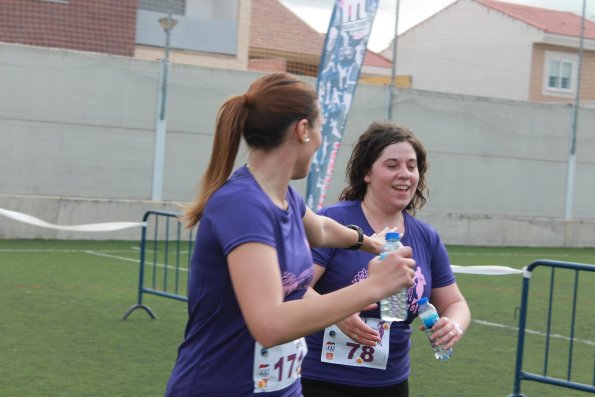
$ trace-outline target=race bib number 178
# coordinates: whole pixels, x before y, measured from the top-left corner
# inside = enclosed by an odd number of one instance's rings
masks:
[[[270,348],[265,348],[258,342],[255,343],[253,370],[254,389],[254,393],[270,392],[280,390],[289,386],[301,377],[301,364],[307,352],[307,347],[304,337],[290,342]]]

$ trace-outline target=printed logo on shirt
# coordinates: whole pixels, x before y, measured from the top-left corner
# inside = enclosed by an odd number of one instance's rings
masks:
[[[352,280],[352,284],[358,283],[360,281],[367,278],[368,277],[368,273],[367,268],[363,268],[356,274]]]
[[[330,341],[329,340],[326,344],[326,349],[330,351],[336,350],[335,349],[335,343]]]
[[[311,283],[313,276],[313,268],[309,267],[301,273],[297,275],[289,271],[284,271],[282,275],[282,280],[284,295],[285,297],[289,296],[292,292],[299,290],[307,290]]]
[[[333,360],[334,356],[334,354],[330,352],[327,352],[326,355],[326,359],[329,360]]]
[[[410,303],[408,311],[411,313],[417,313],[418,307],[418,301],[424,296],[424,292],[427,282],[425,277],[419,266],[418,266],[415,272],[414,279],[414,286],[408,290],[408,298],[407,298]]]

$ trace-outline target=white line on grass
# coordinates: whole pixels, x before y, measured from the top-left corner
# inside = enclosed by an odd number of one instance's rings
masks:
[[[99,251],[83,250],[85,251],[80,251],[88,254],[103,257],[104,257],[137,263],[140,261],[137,259],[123,257],[115,255],[107,254],[103,252]],[[155,263],[156,267],[165,268],[166,265],[162,263]],[[167,268],[172,270],[176,270],[177,266],[167,265]],[[187,273],[188,269],[180,266],[179,270]],[[145,263],[145,266],[152,266],[152,263]]]
[[[46,249],[0,249],[0,252],[41,252],[74,253],[86,253],[92,255],[136,263],[140,260],[111,254],[112,253],[131,252],[128,250],[103,250],[99,251],[87,250],[68,250]],[[473,322],[481,325],[506,329],[518,332],[518,327],[495,323],[482,320],[472,320]],[[582,343],[591,346],[595,346],[595,342],[590,340],[574,338],[574,342]],[[527,329],[525,333],[543,336],[548,336],[544,332]],[[571,338],[558,334],[550,334],[550,337],[569,341]],[[155,266],[163,268],[167,266],[162,263],[156,263]],[[528,254],[515,254],[510,256],[531,256]],[[176,270],[176,266],[167,265],[168,269]],[[459,253],[459,255],[477,255],[474,253]],[[187,272],[188,268],[180,267],[179,270]],[[137,247],[131,247],[131,249],[139,251]],[[581,255],[572,255],[576,257]],[[499,255],[497,254],[488,254],[491,255]],[[500,256],[508,256],[503,254]],[[562,257],[566,255],[558,255]],[[153,264],[146,264],[149,266]]]
[[[482,325],[500,328],[511,330],[518,332],[520,328],[507,325],[495,323],[490,322],[482,320],[471,320],[474,322]],[[595,341],[587,340],[585,339],[573,338],[574,342],[581,343],[591,346],[595,346]],[[548,335],[544,332],[527,329],[524,331],[529,334],[537,335],[546,337]],[[552,338],[560,339],[570,341],[571,338],[558,334],[554,334],[550,333],[549,336]]]
[[[118,255],[113,255],[113,253],[128,253],[132,251],[128,250],[104,250],[96,251],[92,250],[58,249],[0,249],[0,252],[19,252],[52,253],[82,253],[114,259],[135,263],[139,263],[139,259],[120,256]],[[164,268],[166,265],[161,263],[154,264],[158,267]],[[176,270],[176,266],[168,265],[167,264],[168,269]],[[186,272],[189,270],[184,267],[178,267],[182,271]],[[188,254],[190,251],[180,251],[181,254]],[[139,249],[131,246],[132,250],[138,251]],[[151,266],[153,263],[147,263],[146,266]]]
[[[42,253],[77,253],[86,252],[86,250],[74,249],[15,249],[8,248],[4,249],[0,249],[0,252],[23,252],[27,253],[29,252]],[[101,250],[101,252],[110,252],[114,253],[123,252],[130,252],[130,250]],[[138,251],[138,247],[136,250]]]
[[[92,255],[104,257],[126,261],[137,263],[139,262],[139,258],[131,258],[114,255],[106,253],[106,251],[102,251],[82,250],[84,251],[79,251],[85,253]],[[123,251],[126,252],[128,251]]]
[[[503,324],[495,323],[482,320],[471,320],[475,323],[487,326],[500,328],[514,331],[518,332],[519,328]],[[127,261],[137,262],[138,261],[130,258],[122,257],[114,255],[106,254],[102,252],[90,251],[83,251],[89,254],[107,257],[115,259],[119,259]],[[595,346],[595,342],[590,340],[575,338],[573,338],[574,342],[581,343],[591,346]],[[534,330],[526,329],[525,333],[542,336],[547,336],[547,334],[543,332]],[[572,338],[558,334],[553,334],[549,333],[551,338],[560,339],[569,341]],[[157,263],[156,266],[161,267],[165,267],[165,264]],[[186,271],[188,269],[180,267],[180,271]],[[175,267],[168,265],[167,267],[170,269],[175,269]],[[148,267],[152,264],[147,264]]]
[[[490,256],[513,257],[533,257],[537,258],[537,255],[534,253],[506,253],[486,252],[482,253],[474,252],[449,252],[449,256],[451,257],[459,255],[462,256]],[[592,258],[595,256],[592,254],[560,254],[556,253],[551,255],[557,257],[579,257]]]

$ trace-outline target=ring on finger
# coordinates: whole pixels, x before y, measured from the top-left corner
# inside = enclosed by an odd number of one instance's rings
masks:
[[[449,334],[453,337],[455,337],[455,335],[452,330],[448,332],[450,333]]]

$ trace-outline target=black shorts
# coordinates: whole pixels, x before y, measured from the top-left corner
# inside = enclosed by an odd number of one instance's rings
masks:
[[[303,397],[368,397],[372,396],[377,397],[409,397],[408,379],[407,379],[398,384],[380,387],[361,387],[302,378],[301,380],[303,393]]]

